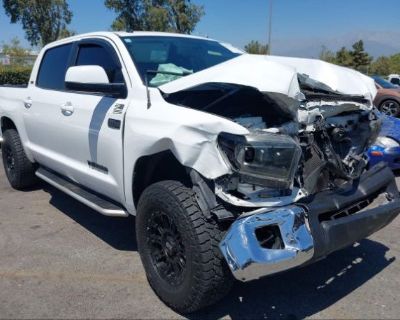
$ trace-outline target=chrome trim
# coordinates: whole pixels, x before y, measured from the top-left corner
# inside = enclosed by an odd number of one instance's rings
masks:
[[[299,266],[312,258],[314,254],[314,243],[313,238],[309,229],[308,222],[303,209],[297,206],[288,206],[290,207],[279,208],[275,210],[262,209],[256,210],[254,215],[248,216],[241,218],[234,222],[223,239],[220,244],[220,248],[235,278],[241,281],[248,281],[290,269]],[[268,249],[262,247],[256,237],[255,230],[268,225],[275,225],[279,227],[281,235],[284,245],[284,249]]]
[[[117,217],[128,217],[129,213],[123,210],[110,209],[106,209],[101,207],[95,203],[90,201],[66,187],[49,178],[38,170],[35,174],[39,178],[43,180],[48,183],[54,187],[67,194],[76,200],[82,203],[96,211],[106,216]]]

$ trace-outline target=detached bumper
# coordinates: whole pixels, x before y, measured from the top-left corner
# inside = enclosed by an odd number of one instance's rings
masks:
[[[322,192],[318,194],[309,202],[276,209],[259,209],[235,221],[220,244],[220,248],[234,276],[240,281],[248,281],[290,269],[316,261],[335,251],[343,248],[370,235],[389,224],[400,212],[400,201],[393,174],[389,168],[381,164],[374,167],[363,175],[356,186],[350,184],[334,192]],[[377,198],[384,198],[384,204],[374,207]]]

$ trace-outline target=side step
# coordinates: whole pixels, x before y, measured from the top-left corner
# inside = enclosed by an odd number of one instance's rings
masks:
[[[41,179],[75,199],[91,208],[96,211],[106,216],[119,217],[128,217],[129,213],[123,208],[87,190],[82,188],[58,175],[51,172],[43,168],[39,168],[36,172],[36,176]]]

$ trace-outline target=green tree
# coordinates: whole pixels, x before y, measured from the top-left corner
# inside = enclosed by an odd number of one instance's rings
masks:
[[[393,73],[400,74],[400,53],[396,54],[395,54],[389,57],[390,61],[390,72],[388,73]]]
[[[392,65],[390,57],[380,56],[382,57],[378,57],[371,65],[371,74],[381,75],[382,76],[386,76],[390,74],[392,69]]]
[[[43,46],[50,42],[60,39],[63,35],[67,34],[67,26],[71,23],[72,15],[66,0],[3,0],[3,6],[8,17],[10,17],[11,23],[15,23],[20,22],[25,31],[27,40],[34,46],[39,45]]]
[[[16,37],[12,39],[11,39],[10,43],[7,43],[3,42],[2,45],[2,54],[10,56],[11,60],[11,63],[17,65],[26,65],[27,63],[27,57],[29,57],[29,50],[21,46],[20,40]]]
[[[353,49],[350,53],[352,59],[352,63],[351,66],[360,71],[365,71],[370,64],[373,59],[364,49],[364,44],[362,40],[360,40],[355,43],[354,43],[352,47]]]
[[[2,53],[6,55],[15,56],[25,56],[29,55],[29,50],[21,46],[21,44],[20,40],[16,37],[15,37],[11,39],[10,43],[7,43],[3,42],[2,45]]]
[[[112,29],[117,31],[124,30],[128,31],[139,30],[143,30],[144,16],[144,4],[142,0],[105,0],[105,6],[109,9],[115,11],[118,15],[112,25]]]
[[[184,33],[189,34],[193,32],[197,24],[205,14],[203,6],[199,6],[192,3],[188,0],[170,0],[165,2],[164,7],[168,14],[168,15],[172,29],[172,31],[176,31],[180,33]]]
[[[353,68],[368,74],[375,74],[383,76],[386,76],[392,73],[400,74],[400,53],[389,56],[384,56],[378,57],[375,61],[365,50],[363,41],[361,40],[353,44],[352,50],[349,50],[345,47],[343,47],[335,53],[329,50],[323,45],[319,58],[323,60],[340,65]]]
[[[329,50],[328,50],[326,46],[322,46],[321,51],[319,55],[319,59],[330,63],[336,63],[336,57],[335,53]]]
[[[350,51],[348,50],[344,47],[341,48],[341,49],[336,52],[335,63],[340,65],[343,66],[349,67],[353,66],[353,59]]]
[[[244,48],[247,53],[254,54],[266,55],[268,52],[268,45],[264,45],[257,41],[253,40],[252,40]]]
[[[118,15],[112,26],[112,30],[125,30],[130,32],[136,30],[161,31],[166,31],[190,34],[193,30],[204,14],[204,8],[200,6],[191,3],[190,0],[105,0],[106,7],[116,12]]]

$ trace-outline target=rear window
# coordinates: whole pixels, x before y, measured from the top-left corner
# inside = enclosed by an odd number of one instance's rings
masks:
[[[37,86],[47,89],[60,90],[65,90],[65,77],[68,65],[69,65],[69,58],[72,46],[72,44],[68,44],[50,49],[45,52],[45,53],[40,66],[39,73],[37,79]]]

